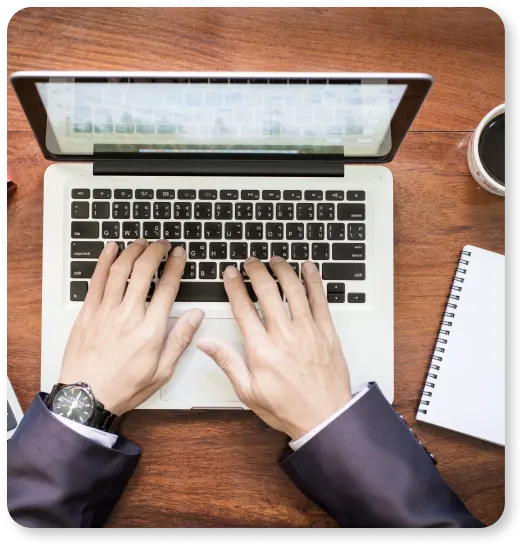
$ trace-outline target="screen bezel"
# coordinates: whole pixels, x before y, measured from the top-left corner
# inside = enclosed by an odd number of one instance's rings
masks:
[[[75,78],[78,82],[93,83],[103,83],[115,78],[128,78],[135,81],[145,78],[156,80],[151,84],[171,82],[174,78],[179,83],[223,83],[226,79],[233,83],[282,83],[286,81],[299,85],[307,80],[310,84],[319,83],[359,84],[364,80],[384,80],[389,84],[398,84],[407,86],[401,101],[391,121],[391,150],[383,156],[344,156],[340,154],[300,154],[299,159],[304,160],[342,161],[348,164],[387,163],[392,160],[417,114],[433,83],[433,78],[427,74],[351,73],[235,73],[125,72],[22,72],[11,75],[11,82],[43,154],[46,159],[59,162],[90,162],[108,159],[140,159],[144,161],[175,159],[171,154],[110,153],[101,153],[89,155],[78,155],[56,154],[49,151],[45,142],[54,142],[58,149],[58,144],[50,126],[51,133],[47,135],[48,128],[46,111],[35,84],[49,82],[51,78]],[[175,158],[184,159],[240,159],[297,160],[297,155],[270,154],[178,153]]]

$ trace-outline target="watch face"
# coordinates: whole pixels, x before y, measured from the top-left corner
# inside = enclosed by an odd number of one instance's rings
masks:
[[[76,422],[81,423],[86,423],[92,415],[94,411],[94,399],[87,390],[79,386],[66,386],[59,391],[53,400],[52,407],[54,413]]]

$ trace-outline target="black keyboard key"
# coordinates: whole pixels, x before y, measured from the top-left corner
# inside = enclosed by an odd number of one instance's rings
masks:
[[[235,262],[220,262],[219,267],[219,275],[220,279],[223,279],[225,269],[229,266],[232,266],[237,267],[237,263]]]
[[[244,200],[259,200],[260,198],[260,194],[259,190],[242,190],[241,193],[241,199]]]
[[[266,223],[266,239],[271,240],[282,240],[284,236],[284,227],[283,223]]]
[[[289,258],[289,247],[288,243],[271,243],[271,256],[278,256],[286,260]]]
[[[286,228],[286,239],[291,240],[304,240],[304,223],[287,223]]]
[[[102,222],[102,237],[105,239],[118,239],[120,236],[120,222]]]
[[[330,201],[343,201],[344,199],[344,192],[341,190],[338,190],[334,191],[326,191],[326,199]]]
[[[110,218],[110,202],[92,202],[92,219],[106,219]]]
[[[220,199],[223,200],[238,200],[239,194],[238,190],[221,190],[220,193]]]
[[[302,198],[302,191],[300,190],[284,190],[283,195],[283,199],[286,200],[292,201],[301,200]]]
[[[140,238],[140,222],[123,222],[122,228],[123,234],[123,239],[136,239]]]
[[[334,293],[328,293],[327,296],[328,303],[344,303],[345,301],[345,296],[344,294]]]
[[[278,203],[276,209],[276,218],[279,220],[294,220],[294,203]]]
[[[174,219],[192,219],[192,204],[189,202],[178,202],[174,204]]]
[[[256,220],[273,220],[273,203],[256,203]]]
[[[345,284],[343,283],[328,283],[327,286],[327,293],[330,294],[345,294]]]
[[[73,199],[89,199],[91,194],[89,189],[72,189],[71,195]]]
[[[332,252],[332,256],[333,260],[365,260],[365,243],[333,243]]]
[[[199,265],[199,279],[217,279],[217,262],[201,262]]]
[[[185,200],[192,200],[196,199],[196,190],[189,190],[185,189],[187,190],[178,190],[178,199]]]
[[[71,217],[79,219],[85,219],[89,218],[89,202],[85,201],[81,202],[71,202]]]
[[[161,223],[157,222],[143,222],[143,238],[150,240],[156,240],[161,238]]]
[[[115,189],[114,192],[114,198],[117,199],[132,199],[133,193],[131,189]]]
[[[226,222],[225,225],[225,239],[232,240],[237,240],[242,239],[242,223]]]
[[[93,199],[111,199],[112,195],[112,193],[111,189],[94,189],[93,192]]]
[[[74,279],[90,279],[92,276],[96,266],[98,262],[94,261],[85,261],[72,261],[70,265],[70,277]]]
[[[317,206],[317,220],[333,220],[335,216],[335,207],[333,203],[318,203]]]
[[[312,259],[318,261],[324,261],[329,260],[330,248],[329,243],[312,243]]]
[[[247,258],[248,248],[248,244],[245,242],[234,242],[230,244],[230,251],[229,258],[235,260],[241,260]]]
[[[365,191],[348,191],[347,194],[347,200],[350,201],[364,201],[365,199]]]
[[[297,220],[314,220],[314,204],[310,203],[298,203],[297,206],[297,212],[296,216]]]
[[[228,302],[229,300],[223,282],[219,281],[220,282],[181,282],[179,288],[176,300],[179,302]],[[246,283],[246,288],[252,301],[256,302],[257,298],[251,286],[251,283]]]
[[[337,220],[365,220],[365,204],[347,203],[338,203],[337,206]]]
[[[310,201],[318,201],[323,199],[323,191],[307,190],[305,192],[305,200]]]
[[[154,197],[154,191],[151,189],[139,189],[135,190],[135,199],[146,200],[152,200]]]
[[[207,243],[203,242],[190,242],[189,247],[189,251],[188,255],[190,259],[195,260],[203,260],[207,258]]]
[[[156,219],[171,219],[171,204],[166,202],[155,202],[153,205],[153,217]]]
[[[222,223],[216,222],[205,222],[204,225],[204,239],[211,240],[222,239]]]
[[[245,239],[250,240],[259,240],[263,239],[263,224],[255,222],[248,222],[245,226]]]
[[[239,270],[241,274],[244,279],[245,280],[249,279],[249,275],[247,273],[245,269],[245,263],[243,262],[241,262]]]
[[[365,303],[366,301],[366,297],[365,293],[348,293],[348,303]]]
[[[70,301],[84,301],[86,297],[88,290],[88,281],[70,281]]]
[[[345,225],[342,223],[328,223],[327,228],[327,240],[345,240]]]
[[[300,268],[298,263],[296,262],[290,262],[289,264],[293,269],[298,278],[299,276],[300,278]]]
[[[235,218],[238,220],[251,220],[253,217],[253,203],[248,203],[240,202],[235,204]]]
[[[194,219],[212,219],[212,203],[208,202],[197,202],[194,206]]]
[[[231,220],[233,217],[233,204],[229,202],[216,202],[215,205],[215,220]]]
[[[250,256],[258,258],[260,260],[268,260],[268,243],[264,242],[259,243],[251,243],[250,250]]]
[[[97,259],[102,251],[104,247],[104,243],[100,241],[72,241],[71,244],[71,258],[86,258]]]
[[[126,244],[122,241],[116,241],[116,243],[118,247],[118,254],[122,253],[125,249]]]
[[[309,243],[292,243],[291,248],[291,258],[294,260],[307,260],[309,257]]]
[[[72,221],[71,224],[71,238],[76,239],[98,239],[99,235],[99,223],[95,221]]]
[[[184,222],[184,238],[187,240],[195,239],[198,240],[202,238],[202,224],[199,222]]]
[[[175,198],[175,190],[171,189],[160,189],[156,190],[156,199],[161,200],[174,200]]]
[[[316,223],[307,223],[307,240],[320,240],[324,239],[324,224]]]
[[[188,262],[190,261],[186,262],[186,263],[182,277],[182,279],[195,279],[196,277],[196,263],[194,262]],[[181,300],[179,297],[180,295],[180,291],[176,299]]]
[[[112,219],[129,219],[131,211],[131,206],[130,202],[124,201],[126,202],[113,202],[112,207]]]
[[[276,276],[273,271],[269,262],[265,262],[262,264],[264,264],[268,272],[272,277],[276,279]]]
[[[325,280],[363,280],[366,278],[365,269],[365,263],[357,263],[359,262],[351,263],[329,262],[322,265],[322,278]]]
[[[361,223],[348,223],[348,231],[347,240],[365,240],[365,224]]]
[[[177,241],[170,241],[171,247],[170,252],[174,250],[177,247],[183,247],[186,251],[187,247],[187,243],[184,241],[185,242]]]
[[[279,190],[263,190],[262,193],[262,199],[265,200],[273,201],[280,200],[281,198],[281,191]]]
[[[220,260],[227,259],[227,243],[223,242],[211,242],[209,245],[209,255],[211,259],[216,259]]]
[[[155,289],[155,284],[153,281],[150,285],[150,287],[148,293],[146,297],[146,302],[150,302],[153,296]]]
[[[163,273],[165,268],[166,262],[161,262],[158,268],[158,278],[160,279]]]
[[[133,218],[138,219],[149,219],[151,216],[151,203],[147,202],[134,202],[133,205]]]
[[[198,195],[199,199],[202,200],[216,200],[218,195],[217,190],[199,190]]]

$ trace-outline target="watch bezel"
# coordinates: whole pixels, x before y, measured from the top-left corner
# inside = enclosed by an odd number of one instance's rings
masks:
[[[51,408],[52,412],[58,415],[63,415],[56,411],[55,406],[55,402],[63,391],[74,388],[82,390],[86,394],[90,400],[91,404],[91,411],[88,417],[84,421],[80,422],[75,420],[70,420],[83,425],[88,425],[90,420],[94,417],[96,410],[97,402],[91,389],[88,385],[82,382],[78,382],[80,383],[67,384],[61,387],[56,393],[53,398],[51,402]]]

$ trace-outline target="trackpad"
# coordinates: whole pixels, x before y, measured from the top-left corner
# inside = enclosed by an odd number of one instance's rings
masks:
[[[226,375],[215,362],[195,347],[199,338],[210,337],[220,340],[230,345],[243,356],[245,355],[245,348],[241,334],[234,319],[205,319],[194,338],[192,343],[177,364],[173,378],[160,391],[161,399],[165,401],[179,401],[190,407],[241,406],[230,382]],[[170,320],[170,328],[174,321]]]

